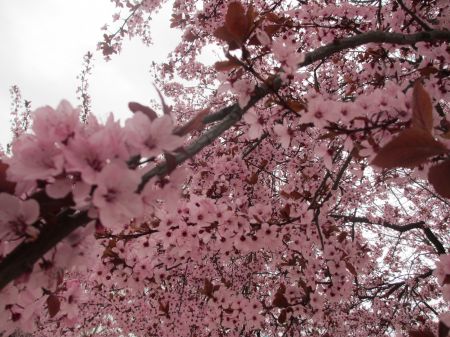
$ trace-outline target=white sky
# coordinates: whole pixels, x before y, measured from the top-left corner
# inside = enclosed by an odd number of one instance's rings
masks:
[[[82,70],[83,55],[89,50],[95,53],[94,68],[89,81],[93,112],[104,119],[112,110],[116,116],[123,118],[129,114],[127,106],[128,101],[136,101],[144,104],[156,96],[148,71],[152,61],[162,61],[176,45],[180,35],[179,31],[169,28],[170,7],[166,6],[160,15],[156,16],[153,21],[153,32],[154,46],[146,47],[137,39],[125,42],[122,54],[113,56],[112,61],[105,62],[100,53],[96,51],[96,45],[104,33],[100,29],[104,24],[112,22],[111,16],[116,10],[109,0],[0,0],[0,144],[5,145],[9,138],[9,126],[11,100],[9,90],[14,83],[21,89],[23,98],[32,101],[32,110],[44,105],[56,106],[62,98],[67,99],[74,105],[80,104],[76,98],[76,89],[80,82],[76,78]]]

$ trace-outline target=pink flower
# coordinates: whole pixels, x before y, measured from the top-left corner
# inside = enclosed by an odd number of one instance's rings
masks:
[[[283,68],[287,74],[293,74],[297,71],[298,64],[304,61],[304,54],[297,52],[298,48],[297,44],[292,42],[292,40],[288,39],[286,40],[282,38],[278,38],[272,42],[272,50],[275,57],[282,64]]]
[[[249,132],[248,135],[250,139],[255,139],[259,138],[262,134],[263,133],[263,129],[262,120],[257,116],[256,112],[252,109],[253,110],[249,110],[246,114],[245,113],[243,118],[245,122],[247,122],[250,126]]]
[[[143,204],[140,196],[135,192],[140,181],[140,177],[138,173],[128,169],[124,163],[120,162],[113,162],[105,167],[98,175],[96,180],[97,186],[93,196],[93,203],[98,209],[100,221],[104,226],[112,228],[121,226],[127,223],[133,218],[142,216],[143,208]]]
[[[55,199],[63,198],[69,194],[72,189],[73,184],[70,178],[61,178],[57,179],[52,183],[46,185],[45,189],[48,196]]]
[[[54,142],[63,142],[76,133],[80,128],[79,109],[73,108],[68,101],[62,99],[56,110],[48,106],[37,109],[33,114],[33,124],[32,128],[38,138],[45,141]]]
[[[95,184],[96,177],[106,163],[108,155],[106,147],[100,146],[101,141],[97,143],[96,141],[100,140],[98,134],[88,138],[81,136],[77,136],[69,142],[69,145],[64,150],[64,154],[67,161],[67,165],[66,169],[70,172],[79,172],[84,182],[91,184]]]
[[[254,85],[247,79],[239,79],[232,84],[232,89],[234,93],[238,95],[238,103],[241,108],[244,108],[249,102],[254,89]]]
[[[306,124],[312,122],[317,127],[322,127],[327,126],[328,122],[326,118],[328,114],[332,111],[332,103],[324,100],[320,98],[311,99],[308,103],[308,108],[306,112],[304,112],[301,118],[301,122]]]
[[[60,150],[53,143],[40,140],[35,135],[24,135],[14,142],[12,147],[13,157],[5,160],[9,166],[7,173],[8,173],[8,179],[12,181],[35,180],[45,180],[50,177],[60,174],[62,172],[64,160]]]
[[[33,224],[38,219],[39,213],[39,204],[33,199],[24,201],[12,195],[5,193],[0,193],[0,238],[12,231],[18,235],[22,235],[25,233],[35,236],[36,230],[29,225]]]
[[[275,133],[276,134],[280,137],[280,141],[283,148],[288,149],[290,145],[291,139],[290,129],[285,120],[282,124],[278,124],[274,125],[273,129]]]
[[[61,302],[61,313],[67,315],[66,318],[70,321],[74,322],[77,320],[79,305],[86,301],[86,295],[83,290],[81,286],[80,281],[76,280],[67,280],[66,284],[67,291],[64,293],[65,300]]]
[[[172,151],[181,146],[183,142],[182,138],[173,134],[173,124],[171,119],[167,114],[152,121],[142,113],[138,111],[134,115],[133,117],[127,120],[125,125],[126,141],[139,152],[143,157],[153,157],[158,155],[165,151]]]
[[[82,180],[91,185],[96,183],[96,177],[109,160],[119,159],[126,160],[129,158],[129,153],[126,148],[124,140],[124,133],[118,122],[114,122],[111,115],[105,126],[101,127],[94,133],[88,136],[82,135],[78,135],[69,141],[68,146],[64,149],[64,153],[67,163],[67,170],[70,172],[81,172]]]

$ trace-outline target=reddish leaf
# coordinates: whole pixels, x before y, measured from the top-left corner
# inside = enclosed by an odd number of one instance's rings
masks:
[[[280,25],[268,25],[264,27],[264,31],[270,36],[273,37],[276,32],[283,26]]]
[[[447,274],[444,278],[443,282],[442,283],[443,285],[450,284],[450,275]]]
[[[225,28],[227,27],[220,27],[214,31],[214,36],[228,43],[229,45],[230,50],[236,49],[240,47],[239,46],[234,40],[234,39],[233,35]]]
[[[9,166],[0,160],[0,192],[4,192],[12,194],[14,194],[15,186],[16,184],[7,180],[6,177],[6,170],[7,170]]]
[[[281,19],[278,15],[273,12],[267,12],[269,13],[265,14],[264,18],[269,21],[276,23],[278,23]]]
[[[191,132],[195,131],[199,131],[203,129],[205,125],[204,126],[203,120],[205,116],[209,113],[210,109],[205,109],[200,111],[197,115],[184,125],[175,129],[173,133],[180,136],[183,136]]]
[[[281,216],[285,219],[289,219],[290,215],[291,206],[290,204],[286,204],[280,211]]]
[[[345,262],[347,268],[353,276],[357,276],[357,272],[354,266],[350,263],[346,261]]]
[[[439,72],[440,71],[436,68],[432,66],[429,66],[419,69],[420,74],[423,76],[428,76],[435,73]]]
[[[281,293],[277,292],[272,303],[273,306],[280,308],[285,308],[289,306],[290,305],[288,301],[285,296]]]
[[[261,42],[259,40],[256,35],[252,35],[250,39],[248,40],[247,44],[250,46],[257,46],[261,45]]]
[[[47,299],[48,312],[49,312],[50,317],[52,318],[59,312],[60,308],[60,302],[57,296],[53,294],[51,294]]]
[[[435,337],[435,336],[431,330],[427,329],[423,330],[410,330],[409,333],[409,337]]]
[[[416,128],[411,128],[403,131],[395,138],[383,147],[372,162],[372,164],[380,167],[389,169],[399,167],[415,167],[425,162],[430,157],[448,152],[448,149],[441,143],[435,140],[429,132]]]
[[[258,175],[256,172],[252,174],[247,180],[248,183],[252,185],[255,185],[258,181]]]
[[[254,7],[253,4],[250,4],[247,10],[246,16],[249,27],[250,29],[250,25],[254,22],[258,15],[258,13],[256,12]]]
[[[337,238],[340,243],[344,242],[348,234],[346,233],[348,232],[341,232],[337,237]],[[352,268],[354,269],[353,265]],[[348,268],[349,269],[350,271],[350,268]],[[346,266],[348,267],[348,265]]]
[[[227,12],[225,19],[225,26],[228,32],[232,35],[234,39],[238,44],[242,44],[244,42],[250,27],[250,22],[245,14],[245,10],[242,4],[238,2],[233,2],[229,4]]]
[[[440,320],[438,327],[438,337],[448,337],[450,334],[450,328],[441,321]]]
[[[166,115],[170,115],[172,108],[166,104],[166,103],[163,96],[160,91],[155,85],[154,87],[158,94],[161,101],[161,102],[163,109],[163,113]]]
[[[433,186],[436,192],[442,196],[450,199],[450,159],[443,162],[430,168],[428,177],[429,181]]]
[[[166,304],[160,299],[158,300],[159,306],[159,310],[164,313],[167,318],[170,318],[169,312],[169,308],[170,302],[167,302]]]
[[[431,98],[420,83],[421,82],[417,81],[414,86],[413,97],[413,110],[412,123],[413,127],[415,127],[431,132],[433,124],[433,119]]]
[[[298,101],[289,100],[288,102],[287,100],[287,106],[288,104],[289,108],[296,112],[299,112],[303,110],[306,110],[306,106],[304,102]]]
[[[240,63],[233,60],[229,60],[225,61],[221,61],[217,62],[214,64],[214,68],[218,71],[228,71],[235,68],[240,67],[241,65]]]
[[[195,40],[199,37],[190,30],[186,32],[184,36],[184,40],[190,42],[196,41]]]
[[[136,102],[129,102],[128,105],[129,109],[134,113],[138,112],[139,111],[143,113],[152,121],[158,117],[156,112],[154,110],[149,107]]]
[[[283,309],[283,311],[282,309],[278,318],[278,322],[281,324],[285,323],[287,318],[287,313],[285,309]]]
[[[170,23],[170,28],[173,28],[177,27],[181,25],[183,21],[182,16],[182,14],[172,14],[172,16],[170,20],[171,24]]]

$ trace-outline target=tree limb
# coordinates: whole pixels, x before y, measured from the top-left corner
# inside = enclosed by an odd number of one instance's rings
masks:
[[[363,223],[378,225],[395,230],[396,231],[402,233],[415,229],[419,229],[423,231],[427,239],[429,240],[436,250],[438,254],[446,254],[446,249],[436,235],[432,232],[430,228],[426,227],[424,221],[421,221],[404,225],[391,224],[386,222],[379,223],[370,221],[368,218],[364,217],[349,216],[343,215],[339,215],[333,214],[332,217],[338,219],[343,219],[346,221],[358,222]]]

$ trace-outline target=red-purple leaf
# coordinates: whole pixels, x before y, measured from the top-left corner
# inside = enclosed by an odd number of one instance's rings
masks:
[[[163,96],[160,91],[156,86],[154,86],[160,98],[163,109],[163,113],[166,115],[170,115],[172,108],[166,104],[166,103]]]
[[[450,334],[450,328],[441,321],[440,320],[438,327],[438,337],[448,337]]]
[[[9,166],[1,161],[0,162],[0,192],[5,192],[7,193],[14,194],[15,186],[16,184],[7,180],[6,177],[6,170],[7,170]]]
[[[235,68],[240,67],[241,65],[240,63],[234,60],[228,60],[226,61],[219,61],[214,64],[214,68],[218,71],[228,71]]]
[[[443,162],[430,168],[428,177],[429,181],[433,186],[436,192],[440,195],[446,198],[450,198],[450,159]]]
[[[429,132],[432,130],[433,122],[432,105],[431,98],[420,83],[421,82],[417,81],[414,86],[413,97],[413,107],[412,126]]]
[[[129,109],[134,113],[138,112],[139,111],[143,113],[152,121],[158,117],[156,112],[154,110],[149,107],[136,102],[129,102],[128,105]]]
[[[249,28],[250,28],[250,25],[254,22],[258,15],[258,14],[255,9],[252,3],[248,7],[246,15],[247,20]]]
[[[177,167],[177,163],[176,158],[175,156],[168,152],[164,152],[164,156],[166,161],[167,169],[167,174],[169,174]]]
[[[352,264],[347,261],[345,261],[346,266],[347,268],[353,276],[357,276],[357,272],[355,268]]]
[[[428,329],[423,329],[425,330],[410,330],[409,333],[409,337],[435,337],[435,336],[432,331]]]
[[[53,294],[51,294],[47,299],[48,312],[49,312],[50,317],[52,318],[59,312],[60,308],[60,302],[57,296]]]
[[[230,43],[234,41],[234,38],[232,34],[228,31],[226,27],[222,26],[222,27],[217,28],[214,33],[214,36],[221,40],[226,41],[224,42]]]
[[[195,131],[199,131],[203,129],[204,127],[203,118],[209,113],[210,109],[205,109],[200,111],[197,115],[184,125],[175,129],[173,133],[180,136],[183,136],[191,132]]]
[[[289,306],[290,305],[288,301],[285,296],[281,293],[277,292],[275,295],[275,296],[272,303],[273,306],[279,308],[285,308]]]
[[[428,158],[436,155],[443,154],[449,151],[443,144],[435,140],[430,133],[422,129],[416,128],[411,128],[403,131],[396,137],[388,143],[380,150],[375,158],[372,162],[373,165],[388,169],[400,167],[415,167],[425,162]]]
[[[278,322],[281,324],[285,323],[287,318],[287,313],[285,309],[283,309],[282,311],[281,309],[280,315],[278,317]]]
[[[250,23],[245,13],[245,10],[242,4],[238,2],[233,2],[229,4],[227,12],[225,19],[225,26],[227,30],[233,37],[236,42],[240,44],[246,39],[249,29]]]

